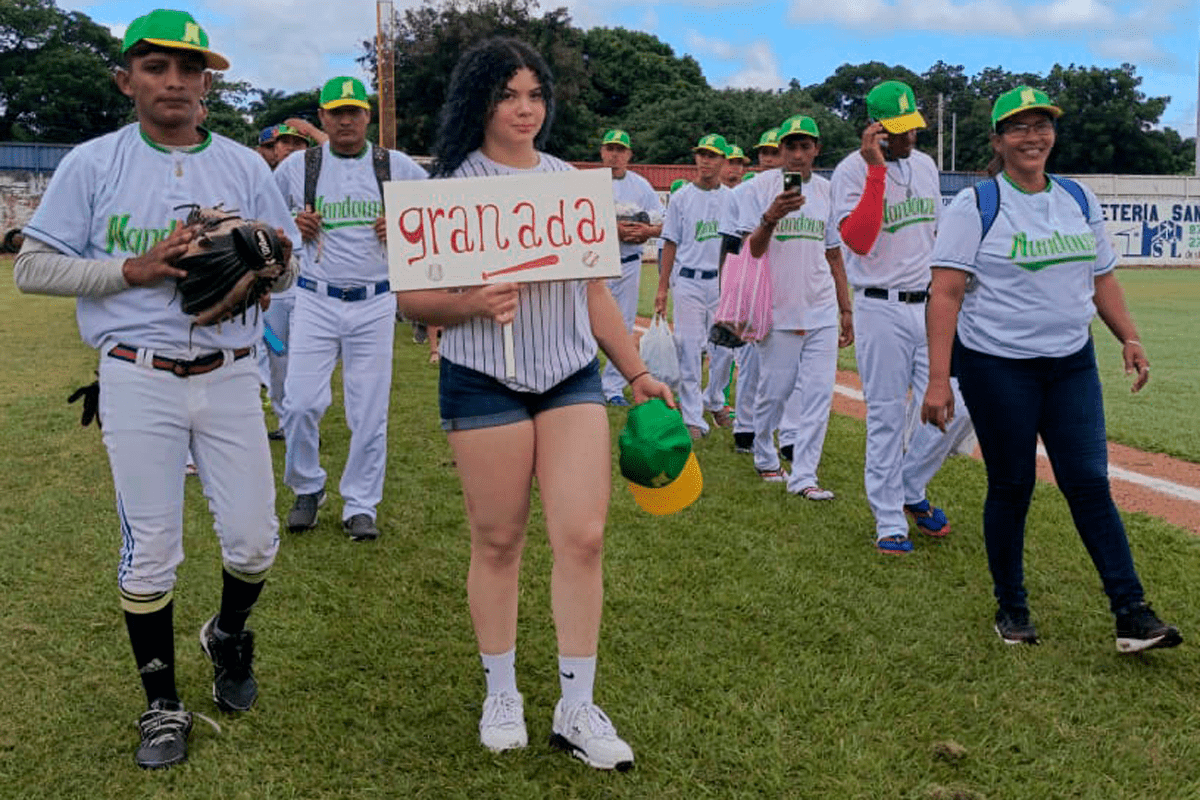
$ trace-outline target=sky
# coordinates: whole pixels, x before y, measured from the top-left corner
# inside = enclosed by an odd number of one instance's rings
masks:
[[[1195,0],[801,0],[750,3],[743,0],[692,0],[689,4],[651,0],[541,0],[542,10],[565,5],[577,27],[620,27],[648,32],[698,61],[712,87],[780,88],[795,78],[803,85],[821,82],[844,63],[884,62],[922,73],[939,60],[964,67],[967,76],[994,65],[1011,72],[1047,73],[1055,64],[1106,67],[1134,63],[1145,95],[1172,97],[1159,125],[1176,129],[1185,139],[1196,134],[1200,24]],[[320,3],[309,0],[193,0],[187,7],[210,35],[211,46],[233,62],[225,77],[288,92],[313,88],[334,75],[351,74],[370,80],[354,61],[376,30],[376,0],[354,0]],[[161,0],[56,0],[60,8],[82,11],[122,36],[128,21],[165,3]],[[392,0],[398,11],[419,4],[413,0]]]

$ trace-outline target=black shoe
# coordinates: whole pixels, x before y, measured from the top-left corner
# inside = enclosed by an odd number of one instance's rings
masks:
[[[1001,608],[996,611],[994,629],[1003,641],[1007,644],[1038,644],[1038,637],[1034,626],[1030,621],[1028,609],[1014,609],[1008,610]]]
[[[185,762],[187,758],[187,739],[193,723],[192,713],[185,711],[180,702],[157,698],[141,716],[138,723],[141,738],[141,742],[135,756],[136,762],[142,769],[161,769]]]
[[[1153,648],[1169,648],[1177,646],[1182,643],[1182,637],[1177,628],[1161,621],[1152,610],[1150,604],[1142,601],[1130,604],[1116,613],[1116,640],[1117,650],[1122,653],[1134,653]]]
[[[219,635],[216,629],[217,616],[213,616],[201,627],[199,637],[202,651],[212,661],[214,669],[213,700],[222,711],[246,711],[252,707],[257,697],[258,687],[252,668],[254,652],[254,636],[252,630],[244,630],[238,634]]]
[[[268,439],[271,441],[285,441],[285,435],[281,427],[276,429],[268,433]]]
[[[343,521],[343,526],[346,533],[352,541],[371,541],[377,539],[381,534],[374,521],[368,514],[362,513],[354,515]]]
[[[308,530],[317,526],[317,510],[326,501],[326,492],[322,489],[315,493],[297,495],[293,507],[289,513],[287,521],[287,526],[290,531]]]
[[[754,432],[735,432],[733,435],[735,453],[747,454],[752,452],[753,445],[755,436]]]
[[[789,444],[780,447],[779,451],[781,457],[790,463],[793,461],[794,447],[793,445]]]

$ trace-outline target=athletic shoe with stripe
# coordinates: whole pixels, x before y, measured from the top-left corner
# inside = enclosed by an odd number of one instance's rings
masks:
[[[1135,653],[1154,648],[1169,648],[1177,646],[1182,643],[1182,637],[1177,628],[1161,621],[1153,611],[1149,603],[1141,601],[1128,605],[1116,614],[1116,642],[1117,650],[1122,653]]]
[[[580,703],[566,709],[561,698],[554,711],[550,744],[566,751],[590,766],[599,769],[626,771],[632,768],[634,760],[633,752],[629,745],[617,735],[616,729],[605,713],[593,703]]]
[[[773,483],[781,483],[786,481],[787,474],[780,468],[766,470],[758,469],[758,475],[764,482]]]
[[[913,552],[913,545],[910,539],[904,535],[896,534],[877,539],[876,546],[877,551],[885,554],[896,555],[901,555]]]
[[[479,724],[480,740],[484,747],[493,752],[498,753],[508,750],[523,748],[527,745],[527,733],[523,711],[523,699],[520,693],[501,692],[496,694],[489,694],[484,700],[481,718]]]
[[[144,769],[160,769],[183,763],[187,760],[188,735],[193,725],[192,713],[186,711],[181,703],[160,698],[153,701],[148,710],[141,715],[138,724],[141,741],[135,756],[136,763]]]
[[[201,649],[214,666],[213,699],[219,708],[225,711],[246,711],[252,707],[257,697],[258,687],[252,668],[254,653],[254,633],[247,629],[235,634],[219,634],[216,627],[217,616],[213,616],[201,627],[199,636]]]
[[[1028,609],[1007,609],[1001,608],[996,611],[994,629],[1005,644],[1013,645],[1020,644],[1038,644],[1038,637],[1035,626],[1031,623]]]
[[[928,500],[924,499],[915,504],[906,504],[904,508],[905,512],[913,521],[920,532],[933,537],[941,537],[951,533],[951,527],[942,508],[932,507]]]

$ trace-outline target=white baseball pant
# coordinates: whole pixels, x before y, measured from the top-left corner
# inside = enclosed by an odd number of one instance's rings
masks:
[[[702,360],[719,299],[719,288],[717,279],[686,278],[676,274],[672,278],[674,321],[674,337],[680,365],[681,381],[679,392],[679,406],[685,424],[707,432],[710,428],[703,418],[703,406],[701,388]]]
[[[641,257],[639,253],[634,260],[622,264],[622,276],[610,279],[608,283],[610,290],[620,309],[627,330],[632,332],[636,315],[642,269]],[[606,399],[622,394],[627,383],[610,359],[606,364],[601,375],[602,391]]]

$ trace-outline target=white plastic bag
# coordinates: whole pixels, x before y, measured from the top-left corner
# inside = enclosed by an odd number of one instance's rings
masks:
[[[653,376],[669,386],[673,392],[678,392],[681,381],[681,375],[674,337],[664,317],[656,313],[649,327],[640,342],[640,356]]]

